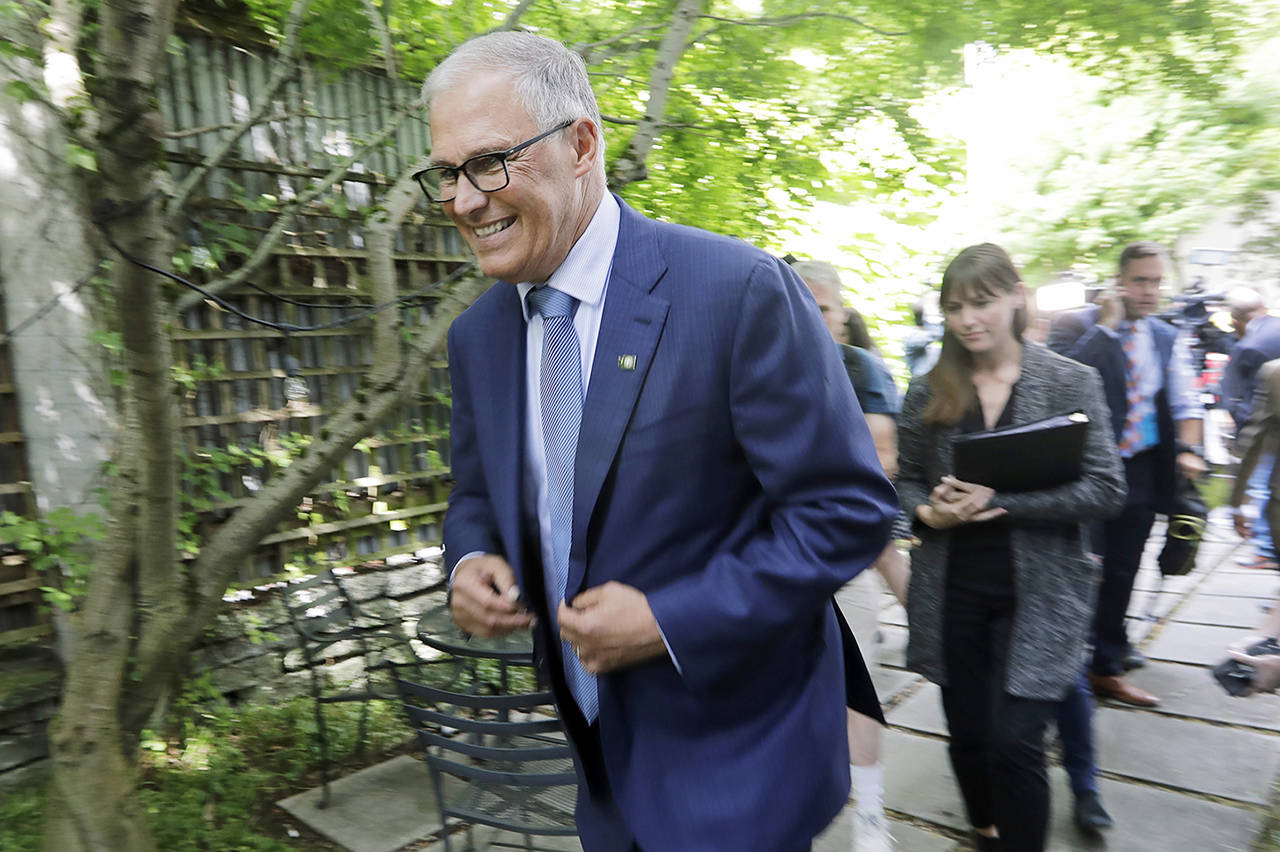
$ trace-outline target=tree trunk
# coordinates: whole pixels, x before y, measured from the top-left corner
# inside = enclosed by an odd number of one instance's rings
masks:
[[[705,0],[679,0],[670,25],[659,48],[657,57],[651,73],[644,117],[639,122],[626,150],[618,157],[609,173],[609,185],[616,188],[634,182],[647,178],[647,157],[657,136],[663,120],[676,65],[686,50],[692,29],[705,4]]]

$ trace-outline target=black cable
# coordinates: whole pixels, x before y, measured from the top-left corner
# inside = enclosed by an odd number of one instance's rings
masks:
[[[27,327],[38,321],[50,312],[60,302],[66,297],[76,294],[92,280],[100,270],[106,261],[105,259],[99,259],[92,270],[84,276],[68,291],[59,293],[10,330],[2,332],[5,339],[11,339]]]
[[[340,305],[304,302],[292,299],[275,293],[251,282],[242,282],[247,286],[264,294],[274,299],[294,306],[318,309],[327,309],[372,308],[376,305],[364,303],[354,303]],[[335,296],[346,298],[351,296],[345,294],[335,294]]]
[[[220,307],[245,321],[270,328],[286,335],[292,333],[325,330],[350,324],[373,315],[393,306],[413,301],[452,282],[474,267],[474,261],[468,261],[441,280],[427,285],[415,291],[359,313],[326,323],[316,325],[302,326],[289,323],[278,323],[247,314],[225,300],[203,288],[175,274],[134,257],[114,240],[102,219],[97,219],[95,223],[109,245],[127,261],[139,267],[160,275],[197,292]]]

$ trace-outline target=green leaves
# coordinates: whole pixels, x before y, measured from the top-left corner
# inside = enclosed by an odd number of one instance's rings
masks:
[[[76,602],[85,592],[88,575],[91,567],[90,556],[93,544],[101,540],[105,534],[104,522],[96,513],[79,514],[66,507],[59,507],[38,518],[29,518],[7,511],[0,511],[0,550],[9,549],[25,555],[33,567],[58,584],[41,587],[47,601],[65,611],[74,609]]]

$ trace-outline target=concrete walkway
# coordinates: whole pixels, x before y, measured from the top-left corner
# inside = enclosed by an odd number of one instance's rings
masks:
[[[1130,632],[1152,662],[1131,676],[1133,682],[1164,698],[1159,708],[1145,710],[1104,702],[1098,708],[1095,725],[1104,801],[1117,824],[1099,840],[1078,833],[1071,818],[1072,798],[1063,769],[1052,767],[1053,805],[1050,850],[1087,850],[1204,852],[1275,849],[1262,838],[1280,765],[1280,696],[1231,699],[1210,676],[1209,668],[1224,657],[1224,645],[1262,623],[1261,605],[1280,593],[1277,574],[1239,568],[1234,560],[1243,551],[1224,519],[1213,519],[1195,573],[1161,583],[1154,564],[1161,538],[1156,534],[1138,580],[1131,610]],[[891,728],[885,735],[886,799],[899,852],[939,852],[969,849],[962,803],[952,777],[946,751],[946,731],[937,688],[903,669],[907,619],[900,606],[886,594],[882,611],[881,664],[874,673]],[[404,819],[418,812],[417,827],[389,826],[386,808],[341,807],[346,778],[334,788],[335,807],[323,812],[307,806],[309,792],[281,804],[302,821],[356,852],[440,851],[438,818],[431,813],[425,769],[399,759],[350,780],[376,789],[397,788],[407,797]],[[817,852],[849,851],[849,807],[814,845]],[[540,849],[579,850],[577,842],[538,841]],[[496,838],[518,844],[520,839],[479,832],[476,839],[480,849]],[[394,774],[394,782],[379,781],[379,770]],[[348,791],[357,804],[363,798],[354,786]]]

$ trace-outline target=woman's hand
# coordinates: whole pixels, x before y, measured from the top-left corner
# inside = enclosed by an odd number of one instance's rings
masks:
[[[975,523],[987,521],[1003,516],[1007,511],[1003,508],[988,508],[995,491],[989,487],[962,481],[950,476],[944,476],[939,484],[931,491],[929,504],[917,507],[917,515],[921,521],[932,528],[941,530],[967,523]]]

